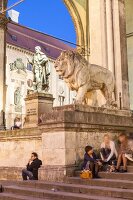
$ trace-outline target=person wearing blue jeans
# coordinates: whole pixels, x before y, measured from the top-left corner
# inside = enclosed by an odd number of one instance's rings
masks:
[[[24,169],[23,168],[22,173],[23,180],[27,180],[27,177],[29,177],[29,180],[33,180],[33,173],[27,170],[28,169]]]
[[[38,180],[38,170],[41,166],[42,165],[42,161],[38,159],[38,156],[36,152],[33,152],[31,155],[31,157],[25,169],[22,170],[22,176],[23,180],[28,180],[26,179],[33,180]]]

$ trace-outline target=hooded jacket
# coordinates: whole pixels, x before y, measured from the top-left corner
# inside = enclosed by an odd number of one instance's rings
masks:
[[[33,173],[33,176],[35,180],[38,180],[38,170],[41,166],[42,165],[42,161],[37,158],[36,159],[35,158],[31,164],[28,163],[27,166],[27,170]]]

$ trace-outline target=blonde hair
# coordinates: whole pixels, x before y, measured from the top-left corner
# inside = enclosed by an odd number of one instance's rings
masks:
[[[110,138],[109,134],[105,134],[104,137],[105,138],[106,137]]]

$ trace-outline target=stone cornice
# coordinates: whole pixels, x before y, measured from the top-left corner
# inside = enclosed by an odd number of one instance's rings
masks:
[[[40,100],[38,99],[44,99],[44,98],[48,100],[49,99],[50,99],[54,100],[53,95],[48,93],[41,93],[35,92],[37,93],[29,94],[27,95],[25,99],[25,101],[28,101],[34,99]]]
[[[22,129],[14,130],[0,131],[0,141],[16,140],[27,140],[32,139],[41,140],[41,136],[42,134],[40,129],[36,128],[30,128],[28,129]]]
[[[113,130],[118,131],[120,130],[124,132],[126,129],[131,130],[133,131],[133,123],[132,112],[124,110],[111,110],[103,108],[90,107],[78,105],[70,105],[66,106],[58,107],[53,108],[53,111],[49,113],[42,116],[42,124],[40,124],[40,128],[44,129],[45,131],[43,132],[50,132],[54,130],[61,131],[78,131],[80,130],[81,132],[88,131],[91,129],[91,131],[102,130]]]

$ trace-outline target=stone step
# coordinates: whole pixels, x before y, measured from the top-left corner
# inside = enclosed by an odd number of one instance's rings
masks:
[[[133,161],[132,163],[131,161],[132,165],[128,165],[127,167],[127,171],[130,173],[133,173]],[[80,172],[80,169],[77,169],[77,172],[79,170]],[[122,170],[122,165],[121,168]]]
[[[83,185],[98,186],[109,187],[116,188],[129,189],[133,189],[133,181],[122,180],[110,179],[102,179],[104,178],[98,179],[82,179],[79,177],[67,177],[65,181],[68,183],[73,184],[79,184]]]
[[[61,200],[95,200],[119,200],[128,199],[126,198],[125,197],[119,198],[121,197],[116,198],[114,197],[98,196],[94,193],[96,195],[80,193],[75,193],[68,191],[67,192],[54,190],[48,190],[33,188],[14,186],[7,186],[5,189],[6,194],[8,194],[10,198],[12,194],[15,194],[17,196],[24,196],[25,194],[26,198],[29,196],[29,200],[31,199],[33,200],[44,199]],[[0,194],[0,195],[0,196],[4,194]],[[71,187],[73,187],[72,185]],[[131,198],[127,198],[129,199]]]
[[[34,197],[24,196],[14,194],[8,193],[0,193],[0,200],[42,200],[42,198],[38,198]],[[53,200],[48,198],[47,198],[43,198],[45,200]]]
[[[99,172],[99,176],[102,178],[107,179],[113,179],[122,180],[126,180],[133,181],[133,173],[132,172],[128,173],[130,172],[124,173],[113,173],[103,172]],[[81,176],[80,175],[80,172],[82,171],[75,171],[74,175],[77,177]]]
[[[114,173],[100,172],[99,175],[101,178],[111,179],[120,180],[126,180],[133,181],[133,173]]]
[[[127,168],[128,172],[132,172],[133,174],[133,166],[128,166]]]
[[[99,186],[115,188],[128,189],[133,189],[133,181],[124,180],[108,179],[102,179],[104,178],[98,179],[82,179],[79,177],[68,177],[63,181],[68,184],[82,185],[95,186]],[[3,186],[6,185],[14,185],[28,187],[40,188],[41,189],[45,188],[46,186],[53,187],[51,186],[56,184],[51,182],[37,181],[6,181],[2,181],[0,182]]]
[[[50,196],[54,194],[57,195],[60,193],[65,192],[65,193],[78,194],[82,193],[83,194],[93,195],[94,194],[98,196],[102,196],[114,198],[118,198],[133,199],[133,190],[131,189],[126,189],[107,187],[97,186],[93,186],[76,184],[58,183],[52,183],[47,182],[43,183],[39,183],[35,185],[37,186],[35,187],[30,188],[28,185],[24,187],[25,186],[5,186],[4,190],[8,193],[14,193],[22,195],[24,195],[22,194],[34,196],[35,195],[40,198],[41,196],[43,199],[43,194],[49,195],[45,197],[52,197]],[[39,196],[37,195],[38,193],[39,195]]]

